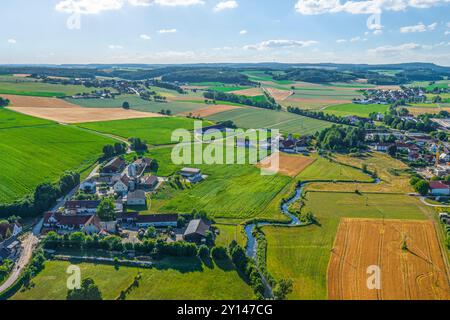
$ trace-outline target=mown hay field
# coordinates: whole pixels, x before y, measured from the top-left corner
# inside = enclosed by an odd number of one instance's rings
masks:
[[[439,243],[433,221],[406,221],[359,219],[341,219],[328,270],[328,299],[337,300],[450,300],[450,287],[443,255]],[[379,288],[368,288],[368,270],[372,265],[379,268]],[[376,279],[370,279],[369,284],[378,285]],[[406,244],[406,248],[402,247]]]
[[[380,219],[404,219],[421,220],[425,219],[425,213],[431,209],[421,204],[419,200],[403,195],[375,194],[367,194],[320,192],[308,192],[303,200],[305,204],[302,212],[312,212],[318,221],[318,225],[291,228],[281,227],[263,227],[268,243],[267,262],[269,271],[278,279],[284,279],[288,278],[294,280],[294,290],[289,299],[327,299],[328,294],[327,287],[327,270],[340,219],[344,217]]]

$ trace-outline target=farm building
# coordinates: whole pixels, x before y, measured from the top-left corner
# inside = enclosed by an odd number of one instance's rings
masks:
[[[190,168],[183,168],[180,172],[181,176],[189,180],[190,182],[195,183],[199,182],[204,179],[203,178],[200,169]]]
[[[117,157],[113,159],[104,166],[102,170],[102,173],[109,174],[119,173],[120,172],[125,168],[126,164],[124,160],[118,157]]]
[[[432,195],[441,196],[449,196],[450,194],[450,182],[442,181],[431,181],[430,184],[430,191]]]
[[[139,186],[141,188],[145,190],[152,190],[157,186],[159,181],[157,177],[155,176],[144,176],[141,180]]]
[[[183,236],[184,240],[186,241],[199,243],[206,238],[207,232],[211,230],[209,229],[211,228],[210,224],[206,222],[201,219],[191,220]]]
[[[127,198],[127,205],[132,206],[137,206],[146,205],[146,200],[147,200],[145,192],[142,190],[137,190],[133,192],[129,192]]]
[[[162,227],[177,227],[178,221],[178,215],[176,214],[156,214],[154,215],[138,215],[136,221],[136,225],[141,228],[147,228],[151,226],[159,228]]]
[[[2,242],[0,242],[0,262],[6,259],[14,260],[15,259],[13,258],[18,256],[21,250],[21,245],[20,240],[19,242],[15,236],[9,238]]]
[[[69,215],[69,214],[73,215],[77,214],[78,215],[91,215],[95,214],[100,203],[100,201],[96,200],[78,200],[74,201],[67,201],[65,204],[65,214]]]

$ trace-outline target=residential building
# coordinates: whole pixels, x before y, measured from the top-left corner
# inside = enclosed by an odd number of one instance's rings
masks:
[[[154,176],[145,176],[140,179],[139,188],[146,190],[151,190],[155,189],[159,182],[158,177]]]
[[[65,206],[65,214],[70,215],[94,215],[97,211],[97,207],[99,206],[100,202],[99,200],[69,200],[71,201],[66,201]]]
[[[439,196],[449,196],[450,194],[450,182],[442,181],[431,181],[430,184],[430,192],[432,195]]]

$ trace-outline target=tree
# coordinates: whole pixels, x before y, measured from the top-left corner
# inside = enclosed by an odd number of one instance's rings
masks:
[[[397,146],[393,144],[394,145],[390,145],[387,150],[388,154],[392,157],[395,157],[397,153]]]
[[[205,259],[210,257],[210,252],[209,248],[205,245],[201,245],[198,250],[198,255],[201,259]]]
[[[224,260],[228,258],[228,256],[226,248],[222,247],[218,246],[220,247],[214,247],[211,252],[212,257],[217,260]]]
[[[122,105],[122,108],[127,110],[130,109],[130,105],[128,101],[124,101]]]
[[[157,231],[155,227],[151,226],[146,230],[146,234],[145,235],[150,238],[156,238],[157,234]]]
[[[67,300],[78,300],[76,301],[85,300],[102,300],[102,295],[98,287],[95,283],[91,278],[87,278],[82,281],[81,288],[79,289],[69,290],[67,296]]]
[[[273,291],[274,298],[277,300],[284,300],[287,296],[288,294],[292,293],[293,289],[293,284],[292,280],[281,279],[276,285]]]
[[[9,105],[10,101],[7,99],[0,97],[0,107],[5,107]]]
[[[34,195],[34,203],[36,208],[38,212],[48,210],[55,202],[58,198],[60,194],[60,190],[54,185],[50,183],[43,183],[36,188]]]
[[[101,220],[106,222],[110,221],[114,221],[116,218],[115,205],[113,199],[109,198],[104,198],[100,203],[97,209],[97,213]]]
[[[419,180],[414,186],[415,191],[422,195],[427,195],[430,187],[428,182],[424,180]]]
[[[124,143],[115,143],[114,147],[114,151],[116,155],[121,155],[126,153],[127,149],[127,145]]]
[[[114,146],[110,145],[105,145],[103,148],[103,152],[104,158],[110,158],[114,156],[115,152]]]

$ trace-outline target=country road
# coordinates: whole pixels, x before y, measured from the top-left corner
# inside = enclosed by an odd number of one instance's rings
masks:
[[[38,238],[33,234],[29,232],[24,238],[22,242],[22,251],[20,257],[16,263],[12,272],[8,279],[0,286],[0,293],[6,290],[14,284],[19,277],[23,270],[29,262],[31,258],[34,249],[38,242]]]

